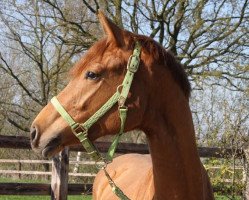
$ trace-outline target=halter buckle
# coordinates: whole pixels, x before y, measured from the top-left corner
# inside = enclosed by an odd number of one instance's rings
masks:
[[[80,124],[78,123],[75,124],[75,125],[71,127],[73,133],[77,136],[82,134],[83,133],[85,135],[87,135],[87,132],[88,130]]]
[[[140,60],[140,58],[136,55],[131,55],[129,58],[127,65],[127,70],[128,70],[133,73],[137,72],[139,66]]]

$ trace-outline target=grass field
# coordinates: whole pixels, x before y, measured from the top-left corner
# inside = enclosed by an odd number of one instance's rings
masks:
[[[19,179],[15,178],[16,179],[12,178],[9,178],[1,177],[0,180],[1,183],[6,183],[4,182],[8,183],[6,182],[11,183],[50,183],[50,182],[49,180],[45,180],[33,179],[34,180],[26,179],[22,179],[24,178]]]
[[[0,194],[0,200],[50,200],[50,197],[48,196],[18,196],[10,195],[6,196],[2,195],[2,197]],[[90,200],[93,198],[90,196],[77,195],[75,196],[68,196],[68,200]],[[223,196],[218,196],[214,199],[219,200],[243,200],[241,199],[243,198],[239,197],[234,198],[234,199]]]
[[[14,195],[0,195],[0,200],[49,200],[51,199],[50,196],[40,196],[26,195],[22,196]],[[20,179],[2,178],[0,178],[0,182],[12,182],[19,183],[23,182],[28,183],[45,183],[45,182],[49,183],[49,181],[34,180]],[[92,198],[92,196],[88,195],[69,195],[68,198],[68,200],[91,200]],[[215,200],[242,200],[242,197],[236,196],[238,197],[234,198],[223,196],[216,196]]]
[[[0,200],[48,200],[52,199],[48,196],[22,196],[10,195],[6,196],[4,195],[0,195]],[[92,199],[91,196],[75,195],[77,196],[68,196],[68,200],[90,200]]]
[[[0,200],[49,200],[51,199],[50,196],[40,196],[26,195],[22,196],[18,195],[0,195]],[[23,183],[50,183],[50,181],[32,180],[25,179],[21,179],[3,178],[1,176],[0,181],[1,182],[6,182]],[[92,196],[88,195],[69,195],[68,198],[68,200],[91,200],[92,198]]]

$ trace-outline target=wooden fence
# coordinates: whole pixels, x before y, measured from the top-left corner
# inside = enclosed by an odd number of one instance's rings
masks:
[[[48,164],[52,165],[52,161],[50,160],[27,160],[9,159],[0,159],[0,164],[7,164],[5,163],[17,164],[18,166],[18,170],[6,170],[0,169],[0,174],[9,174],[13,175],[15,174],[19,176],[20,179],[21,177],[21,175],[33,175],[52,176],[52,172],[48,171],[32,171],[22,170],[22,165],[25,164]],[[94,173],[68,173],[69,176],[76,177],[94,177],[97,175]],[[73,165],[77,164],[82,165],[93,165],[96,163],[93,161],[77,161],[71,160],[70,159],[69,164]]]
[[[67,199],[67,195],[78,195],[83,193],[87,194],[91,194],[92,184],[68,184],[68,175],[74,175],[69,172],[69,148],[65,148],[63,151],[52,159],[52,172],[43,172],[46,174],[52,174],[51,184],[25,183],[0,183],[0,195],[51,195],[51,199],[58,199],[62,200]],[[226,158],[232,155],[238,157],[244,157],[244,154],[242,150],[238,150],[214,148],[201,147],[197,149],[199,150],[200,157],[205,158],[209,157],[220,158]],[[0,136],[0,148],[28,149],[31,149],[30,145],[30,141],[28,137],[18,136]],[[144,154],[149,153],[148,146],[144,144],[120,143],[117,149],[117,153],[137,153]],[[107,152],[110,145],[110,142],[96,142],[95,144],[101,152]],[[70,151],[86,151],[80,146],[74,146],[70,147]],[[0,174],[3,173],[17,173],[18,175],[18,170],[16,171],[0,170]],[[31,162],[35,163],[40,161],[35,161],[25,160],[24,162]],[[25,173],[29,174],[37,172],[26,171]],[[4,162],[9,162],[9,160],[1,160]],[[86,174],[82,173],[82,176],[91,174]],[[18,163],[18,160],[13,161]],[[48,163],[51,161],[47,161]]]

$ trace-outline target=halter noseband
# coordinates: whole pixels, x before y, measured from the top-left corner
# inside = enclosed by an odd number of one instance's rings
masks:
[[[68,123],[76,137],[79,139],[82,145],[86,150],[87,153],[96,161],[102,161],[106,164],[103,168],[107,177],[112,188],[114,193],[122,199],[130,199],[124,195],[122,191],[116,186],[109,175],[105,170],[107,162],[111,162],[119,141],[121,135],[123,134],[128,108],[125,104],[134,76],[138,69],[140,61],[141,47],[140,43],[136,40],[135,47],[133,53],[130,57],[127,64],[127,71],[122,84],[117,87],[117,90],[109,100],[87,120],[83,123],[79,123],[74,121],[74,120],[63,107],[55,96],[51,99],[51,103],[67,123]],[[106,159],[101,156],[99,151],[89,139],[88,137],[88,130],[105,114],[113,107],[117,102],[119,106],[118,108],[120,120],[121,124],[119,133],[115,137],[108,151]]]

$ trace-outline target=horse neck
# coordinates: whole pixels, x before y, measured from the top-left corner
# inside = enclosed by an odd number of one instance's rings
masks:
[[[147,126],[144,130],[147,136],[151,155],[152,157],[155,192],[155,199],[203,199],[203,189],[202,170],[195,140],[195,136],[191,113],[189,108],[188,101],[177,84],[172,84],[170,77],[167,77],[168,83],[162,84],[171,88],[164,88],[166,94],[163,98],[159,91],[160,96],[154,98],[161,102],[155,102],[156,104],[149,109],[150,121],[146,126]]]

